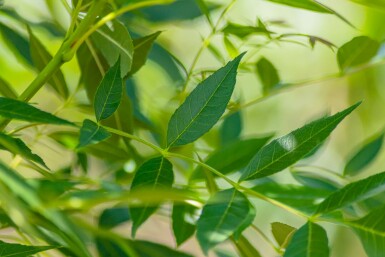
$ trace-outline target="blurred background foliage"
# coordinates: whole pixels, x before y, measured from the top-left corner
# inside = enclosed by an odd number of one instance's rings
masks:
[[[382,0],[372,1],[325,0],[320,1],[343,16],[350,24],[334,15],[293,8],[266,1],[238,0],[224,17],[219,29],[227,28],[229,32],[225,38],[222,33],[213,36],[209,48],[205,48],[195,67],[191,82],[187,85],[190,90],[203,78],[243,51],[248,50],[248,62],[253,65],[241,67],[232,105],[237,106],[257,99],[265,95],[262,78],[257,74],[258,68],[257,61],[263,57],[276,67],[277,72],[276,79],[281,87],[289,86],[287,90],[281,90],[242,110],[242,137],[247,138],[253,135],[270,134],[282,135],[326,113],[332,113],[360,100],[364,100],[362,106],[339,127],[311,160],[313,166],[320,166],[343,173],[344,165],[357,148],[381,132],[384,128],[385,68],[385,49],[383,43],[385,36],[385,4]],[[190,68],[202,44],[210,33],[210,22],[202,13],[197,1],[179,0],[170,7],[153,7],[125,15],[121,19],[128,27],[133,38],[161,31],[150,55],[150,60],[134,77],[136,92],[131,91],[139,100],[137,108],[141,113],[138,118],[143,126],[154,126],[161,135],[167,130],[165,122],[184,96],[178,94],[186,76],[185,66]],[[15,47],[9,44],[9,27],[19,32],[21,36],[28,37],[28,32],[24,24],[28,23],[36,36],[53,55],[59,47],[70,19],[62,0],[5,0],[4,8],[0,9],[0,77],[20,94],[36,75],[36,71],[28,62],[29,57],[14,55]],[[380,50],[372,62],[342,75],[338,66],[335,46],[339,47],[358,35],[366,35],[380,42]],[[32,147],[35,153],[44,155],[47,165],[54,170],[64,169],[73,156],[44,135],[44,131],[37,137],[35,131],[23,136],[27,142],[35,141]],[[328,227],[326,223],[334,256],[365,256],[357,237],[351,232],[343,228]],[[161,216],[145,224],[138,234],[138,238],[173,244],[169,225]],[[299,218],[287,215],[276,208],[257,200],[258,219],[268,221],[261,224],[261,230],[269,231],[270,222],[285,221],[292,225],[301,226]],[[296,33],[297,37],[288,37],[286,42],[268,42],[269,33],[257,33],[253,35],[243,35],[239,27],[229,28],[225,23],[252,26],[261,23],[276,33]],[[50,88],[44,88],[31,102],[39,102],[41,108],[53,112],[60,106],[61,100]],[[71,92],[76,88],[80,77],[80,69],[75,59],[61,67]],[[208,1],[213,25],[231,1]],[[97,177],[106,172],[106,164],[94,157],[89,163],[90,176]],[[383,151],[361,176],[365,176],[383,170],[385,163],[385,155]],[[205,136],[208,147],[222,140],[220,130],[216,128]],[[79,105],[61,110],[61,117],[77,120]],[[258,237],[253,240],[265,256],[275,256],[268,246]],[[195,241],[191,241],[181,247],[199,256],[200,252]],[[319,39],[312,48],[307,38],[299,35],[313,35]],[[298,183],[288,174],[278,177],[281,181]],[[86,92],[80,92],[78,100],[87,103]],[[133,170],[132,163],[126,163],[126,169]],[[187,153],[193,150],[186,147],[180,151]],[[138,145],[138,152],[147,152]],[[266,68],[266,64],[260,63],[260,69]],[[11,160],[10,156],[4,154],[5,160]],[[148,131],[139,132],[146,136]]]

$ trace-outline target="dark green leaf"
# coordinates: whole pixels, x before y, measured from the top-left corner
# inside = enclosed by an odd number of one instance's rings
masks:
[[[341,71],[345,71],[350,68],[356,66],[363,64],[371,60],[377,53],[381,45],[376,41],[366,36],[360,36],[354,38],[350,41],[340,47],[337,53],[337,60]]]
[[[172,226],[174,235],[178,246],[182,244],[194,234],[195,230],[195,222],[196,218],[195,217],[197,210],[197,208],[191,205],[185,204],[174,204],[173,208],[172,217]]]
[[[119,22],[113,22],[113,27],[111,28],[105,25],[96,31],[92,36],[93,41],[107,61],[109,65],[113,67],[120,58],[120,73],[121,77],[125,77],[130,70],[132,65],[134,48],[133,47],[133,43],[129,33],[125,27]]]
[[[19,155],[27,160],[29,160],[37,163],[45,167],[47,167],[42,159],[37,155],[33,153],[32,152],[30,148],[21,140],[0,132],[0,148],[4,147],[6,149],[15,154]]]
[[[275,223],[271,223],[271,227],[272,233],[276,241],[279,245],[282,248],[286,248],[292,237],[294,233],[297,229],[293,227],[283,223],[277,222],[273,222]]]
[[[294,185],[286,184],[280,184],[273,182],[266,182],[253,187],[253,190],[259,193],[268,197],[276,200],[303,212],[311,214],[315,211],[318,202],[326,197],[330,194],[329,190],[320,189],[303,186]]]
[[[175,112],[171,118],[168,125],[167,140],[167,147],[184,145],[193,142],[204,134],[215,125],[224,112],[231,97],[236,81],[236,72],[240,61],[244,54],[242,54],[199,84],[190,94],[185,101]]]
[[[221,31],[226,34],[231,34],[236,36],[240,38],[244,38],[251,35],[260,34],[264,34],[268,35],[272,33],[273,32],[268,31],[265,27],[255,26],[246,26],[233,23],[228,23],[224,29]]]
[[[243,231],[249,227],[253,222],[254,220],[256,215],[256,211],[253,205],[250,202],[249,207],[249,209],[246,217],[243,222],[235,232],[233,235],[234,240],[237,241],[241,239]]]
[[[84,147],[91,144],[96,144],[110,137],[111,135],[110,133],[100,126],[92,121],[87,119],[85,119],[82,126],[80,130],[79,143],[77,147],[78,148]]]
[[[27,257],[39,252],[46,251],[51,249],[58,248],[57,246],[31,246],[16,244],[7,243],[3,241],[0,241],[0,256],[3,257]]]
[[[258,74],[263,86],[263,91],[265,94],[274,89],[278,87],[280,83],[280,78],[278,73],[276,69],[272,63],[268,60],[266,58],[262,57],[256,64],[256,66]]]
[[[197,238],[204,252],[207,254],[210,248],[228,239],[244,225],[245,220],[248,220],[249,216],[250,204],[247,198],[240,192],[234,189],[230,189],[221,191],[210,197],[209,201],[204,207],[201,215],[197,223]]]
[[[138,240],[134,241],[125,239],[119,240],[119,241],[108,238],[103,238],[97,237],[96,242],[97,246],[100,257],[134,257],[132,256],[141,257],[193,257],[186,253],[175,250],[163,245],[147,241]]]
[[[63,125],[74,125],[73,123],[57,117],[49,113],[40,110],[24,102],[13,99],[8,98],[0,97],[0,116],[9,119],[14,119],[26,121],[31,122],[52,124]]]
[[[209,155],[205,161],[206,164],[218,170],[223,174],[228,174],[233,171],[238,170],[245,166],[246,163],[249,162],[254,155],[271,137],[266,137],[262,138],[258,138],[245,140],[236,141],[220,148]],[[191,177],[192,180],[199,179],[204,179],[205,177],[202,167],[198,167],[193,173]]]
[[[299,160],[317,146],[323,142],[342,120],[354,110],[361,103],[358,103],[332,116],[322,118],[312,122],[284,136],[273,141],[258,152],[249,163],[244,170],[242,175],[240,181],[256,179],[270,175],[281,171]]]
[[[145,188],[155,190],[153,189],[171,188],[174,180],[173,168],[171,163],[163,157],[158,157],[149,160],[142,164],[137,171],[133,180],[131,187],[132,191]],[[156,211],[158,206],[154,205],[154,206],[145,205],[147,206],[135,208],[130,208],[130,212],[133,223],[132,231],[132,235],[134,235],[141,224],[142,224]]]
[[[99,227],[106,229],[114,228],[115,227],[120,224],[129,220],[130,220],[130,218],[129,211],[127,207],[114,207],[116,208],[106,209],[104,210],[99,218]]]
[[[105,119],[111,116],[118,108],[121,101],[123,88],[123,83],[122,79],[120,75],[120,61],[117,61],[115,65],[108,70],[103,79],[99,85],[95,94],[94,104],[95,114],[98,121]]]
[[[17,32],[2,23],[0,23],[0,31],[5,42],[8,46],[14,53],[17,57],[18,56],[22,57],[24,62],[32,66],[33,66],[33,63],[30,50],[30,45],[27,39],[22,36]]]
[[[363,200],[369,197],[380,193],[385,190],[385,172],[376,174],[364,179],[351,183],[339,190],[335,192],[330,195],[322,202],[319,205],[316,213],[320,214],[323,213],[327,213],[345,206],[358,201]]]
[[[225,118],[220,128],[220,137],[221,145],[225,145],[234,141],[239,140],[240,135],[241,135],[243,125],[242,124],[242,118],[241,113],[242,112],[238,111]]]
[[[132,75],[138,71],[145,63],[148,57],[148,55],[152,47],[154,42],[161,32],[159,31],[154,33],[147,36],[136,39],[133,40],[133,44],[134,50],[132,65],[129,75]]]
[[[0,80],[0,94],[4,96],[4,97],[16,99],[18,96],[14,89],[4,80],[1,77]]]
[[[334,181],[332,180],[328,177],[323,176],[314,172],[306,172],[293,170],[292,173],[293,177],[300,183],[306,186],[313,188],[325,189],[326,190],[333,191],[337,190],[340,186]]]
[[[382,146],[384,134],[382,134],[377,137],[364,145],[356,152],[354,153],[347,163],[344,169],[344,174],[346,175],[350,175],[352,176],[357,174],[364,168],[372,162],[377,156]]]
[[[359,237],[363,245],[368,257],[383,257],[385,250],[385,214],[385,207],[383,206],[371,212],[364,217],[358,220],[352,221],[347,221],[346,224],[353,228]]]
[[[30,38],[30,50],[32,59],[35,66],[37,70],[42,71],[47,65],[51,61],[52,57],[50,53],[46,49],[36,36],[35,37],[30,28],[28,26],[28,30]],[[55,73],[53,74],[51,78],[48,82],[51,86],[54,91],[60,96],[64,98],[68,98],[69,93],[67,85],[63,74],[60,69]]]
[[[312,222],[308,222],[303,226],[296,231],[293,236],[285,252],[284,257],[329,257],[329,253],[328,240],[327,235],[324,229],[320,226]]]
[[[142,10],[144,17],[151,21],[158,22],[163,22],[172,21],[193,19],[198,17],[203,14],[201,10],[195,0],[179,0],[175,1],[168,5],[156,6],[149,7]],[[217,8],[218,5],[211,4],[207,6],[210,11]]]
[[[76,53],[79,66],[81,72],[81,76],[80,81],[84,86],[86,90],[87,96],[92,105],[93,104],[95,96],[96,91],[98,86],[102,80],[105,73],[108,69],[108,65],[107,62],[94,46],[90,40],[86,40],[86,42],[82,44]]]

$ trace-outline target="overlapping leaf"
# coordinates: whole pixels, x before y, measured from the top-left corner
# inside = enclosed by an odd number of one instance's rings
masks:
[[[320,226],[312,222],[308,222],[303,226],[296,231],[293,236],[285,252],[284,257],[329,257],[329,253],[328,240],[327,235],[324,229]]]
[[[275,222],[271,224],[271,227],[272,233],[276,241],[279,245],[282,248],[286,248],[291,239],[293,235],[296,231],[297,229],[293,227],[283,223],[277,222]]]
[[[40,252],[46,251],[52,249],[57,248],[57,246],[30,246],[26,245],[16,244],[7,243],[3,241],[0,241],[0,256],[3,257],[27,257]]]
[[[171,188],[174,180],[173,168],[171,163],[163,157],[158,157],[149,160],[142,164],[136,172],[131,187],[132,191],[140,189],[146,189],[150,190],[166,188]],[[136,232],[140,225],[144,223],[157,209],[157,205],[145,205],[144,207],[130,208],[130,213],[133,223],[132,229],[132,233],[134,236]]]
[[[77,147],[78,148],[84,147],[91,144],[95,144],[100,142],[110,137],[111,135],[110,133],[100,126],[92,121],[87,119],[85,119],[81,128],[80,131],[79,143]]]
[[[280,82],[280,78],[278,72],[274,66],[270,61],[263,57],[256,64],[256,68],[261,81],[263,86],[263,93],[267,93],[278,86]]]
[[[205,161],[205,163],[218,170],[223,174],[227,174],[233,171],[240,169],[246,165],[251,159],[254,155],[271,137],[264,137],[262,138],[258,138],[236,141],[222,147],[210,154]],[[191,177],[192,180],[201,179],[205,179],[204,173],[202,167],[197,167],[194,171]]]
[[[73,126],[74,124],[68,121],[55,116],[49,113],[40,110],[24,102],[13,99],[8,98],[0,97],[0,116],[5,117],[3,118],[13,119],[31,122],[51,124],[64,125],[69,125]]]
[[[52,58],[51,54],[50,54],[36,36],[32,33],[31,29],[28,28],[30,39],[30,51],[33,62],[36,68],[41,72],[51,60]],[[51,86],[57,93],[59,95],[64,98],[68,98],[69,93],[67,85],[63,74],[60,69],[53,74],[51,78],[48,82]]]
[[[360,36],[354,38],[350,41],[340,47],[337,53],[337,58],[338,64],[341,70],[341,71],[345,71],[350,68],[363,64],[371,60],[377,53],[380,47],[379,42],[366,36]]]
[[[174,204],[172,214],[172,226],[174,235],[178,246],[182,244],[194,234],[196,228],[195,224],[195,216],[197,208],[191,205],[185,204]]]
[[[175,112],[172,116],[169,122],[167,136],[167,147],[184,145],[192,142],[199,138],[215,125],[225,110],[233,92],[236,81],[236,72],[240,61],[244,54],[242,54],[217,71],[197,86],[190,94],[185,101]]]
[[[35,162],[45,167],[47,167],[41,157],[33,153],[32,152],[31,150],[22,140],[0,132],[0,148],[4,148],[8,150],[14,154],[17,154],[28,160]]]
[[[197,223],[197,238],[203,251],[207,253],[209,249],[226,240],[235,233],[239,233],[241,228],[245,229],[245,221],[251,222],[249,214],[250,208],[250,204],[247,198],[240,192],[234,189],[229,189],[227,190],[221,191],[212,196],[204,207],[201,215]]]
[[[273,141],[261,149],[252,159],[243,171],[240,181],[255,179],[271,175],[278,172],[295,163],[308,153],[312,151],[315,147],[323,142],[342,120],[354,110],[360,103],[354,105],[337,114],[314,121],[284,136]]]
[[[368,257],[383,257],[385,250],[385,217],[384,213],[385,211],[385,207],[383,206],[371,212],[364,217],[358,220],[352,221],[347,221],[346,224],[353,228],[358,235],[363,245]]]
[[[104,26],[97,30],[92,36],[93,41],[109,64],[111,66],[115,65],[118,60],[120,60],[120,76],[125,77],[130,70],[132,65],[134,48],[133,47],[133,43],[130,35],[124,25],[116,21],[111,24],[114,26],[110,27]]]
[[[123,88],[123,81],[120,75],[120,60],[115,65],[108,70],[100,84],[97,89],[95,96],[94,104],[95,114],[98,121],[105,119],[111,116],[118,108],[121,101]]]
[[[349,160],[345,166],[344,170],[344,174],[347,175],[355,175],[357,174],[368,165],[376,158],[379,153],[383,143],[384,134],[381,134],[364,145],[355,153],[353,155]]]
[[[385,172],[381,172],[383,173],[376,174],[364,179],[351,183],[327,197],[324,201],[320,203],[316,212],[320,214],[327,213],[358,201],[363,200],[369,197],[379,193],[385,190]]]

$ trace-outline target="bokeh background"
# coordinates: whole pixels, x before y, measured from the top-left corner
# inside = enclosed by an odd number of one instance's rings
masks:
[[[246,43],[235,37],[231,39],[235,47],[241,52],[247,50],[254,55],[250,59],[257,60],[262,56],[269,59],[276,67],[283,82],[300,84],[270,97],[243,110],[243,137],[274,132],[278,135],[282,135],[328,112],[333,113],[363,99],[363,104],[336,129],[317,155],[308,162],[315,166],[320,166],[336,172],[341,172],[351,153],[364,142],[383,130],[385,122],[384,100],[385,96],[385,66],[379,62],[347,75],[340,76],[336,58],[336,52],[324,45],[318,43],[313,49],[307,46],[290,43],[270,44],[256,51],[252,46],[259,43],[258,38]],[[281,21],[286,25],[274,27],[279,31],[316,35],[340,46],[359,35],[367,35],[382,42],[385,37],[385,12],[372,8],[368,8],[347,0],[326,0],[320,1],[339,13],[351,22],[353,27],[331,14],[321,14],[288,7],[261,0],[238,0],[225,17],[225,21],[248,25],[254,24],[258,18],[264,21]],[[189,68],[204,39],[209,34],[209,27],[206,19],[202,16],[194,19],[138,24],[134,31],[146,32],[163,31],[157,41]],[[138,92],[143,112],[161,126],[175,108],[178,102],[172,99],[177,89],[177,83],[155,63],[150,61],[135,77],[139,89]],[[60,0],[5,0],[5,5],[14,8],[21,17],[34,22],[55,21],[65,29],[69,23],[69,16]],[[0,37],[0,76],[11,84],[17,92],[21,92],[32,80],[36,75],[35,71],[27,68],[12,53]],[[356,235],[346,228],[323,224],[327,229],[333,257],[353,256],[357,257],[366,256]],[[254,223],[263,231],[270,232],[270,222],[280,221],[299,228],[304,221],[264,202],[256,201],[257,216]],[[234,98],[245,104],[262,96],[262,85],[256,73],[240,70]],[[139,232],[138,237],[174,245],[168,218],[157,217],[146,223]],[[34,151],[45,156],[48,166],[60,169],[71,157],[58,150],[43,138],[32,147]],[[31,102],[39,102],[43,109],[53,112],[60,104],[60,100],[48,90],[43,89]],[[36,28],[34,32],[53,55],[61,43],[61,37],[54,37],[42,29]],[[80,75],[76,59],[62,66],[68,84],[73,90],[76,86]],[[195,69],[216,69],[224,64],[205,49]],[[374,163],[361,174],[362,177],[385,170],[385,153],[381,153]],[[252,230],[249,234],[264,256],[271,257],[276,256],[263,239],[256,237]],[[225,47],[221,36],[215,36],[212,42],[220,51],[225,61],[232,59]],[[203,256],[195,240],[191,240],[181,247],[199,256]],[[8,16],[0,14],[0,21],[11,26],[27,35],[25,27],[10,21]],[[279,180],[290,183],[296,183],[289,173],[279,176]],[[102,170],[106,168],[96,158],[91,165],[94,170]],[[211,12],[213,20],[217,20],[223,8]],[[210,2],[225,6],[230,1],[221,0]],[[64,111],[61,116],[73,118],[73,113]],[[385,54],[384,47],[377,56],[380,60]],[[122,226],[118,230],[125,233],[129,226]],[[189,86],[190,90],[196,83],[196,79]]]

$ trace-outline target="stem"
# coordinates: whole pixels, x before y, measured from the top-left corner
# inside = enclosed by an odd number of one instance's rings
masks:
[[[64,54],[65,58],[73,58],[70,56],[73,56],[82,43],[93,33],[99,28],[101,27],[108,22],[113,20],[117,18],[119,16],[127,12],[149,6],[160,4],[168,4],[174,1],[172,0],[151,0],[149,1],[145,1],[131,4],[124,7],[116,11],[112,12],[108,14],[102,18],[95,24],[90,28],[87,30],[82,31],[80,38],[76,41],[72,47]]]
[[[217,21],[215,25],[212,29],[210,33],[203,42],[196,55],[189,69],[185,82],[182,87],[182,94],[184,93],[191,78],[194,72],[196,66],[203,52],[208,46],[209,45],[212,38],[217,32],[219,26],[224,17],[235,3],[236,1],[237,0],[233,0],[225,9],[221,14]]]
[[[119,130],[110,127],[106,127],[104,126],[102,127],[108,131],[108,132],[124,137],[129,138],[136,141],[148,146],[149,147],[155,150],[161,154],[161,155],[165,155],[166,153],[167,152],[163,149],[150,142],[147,141],[136,136]]]

